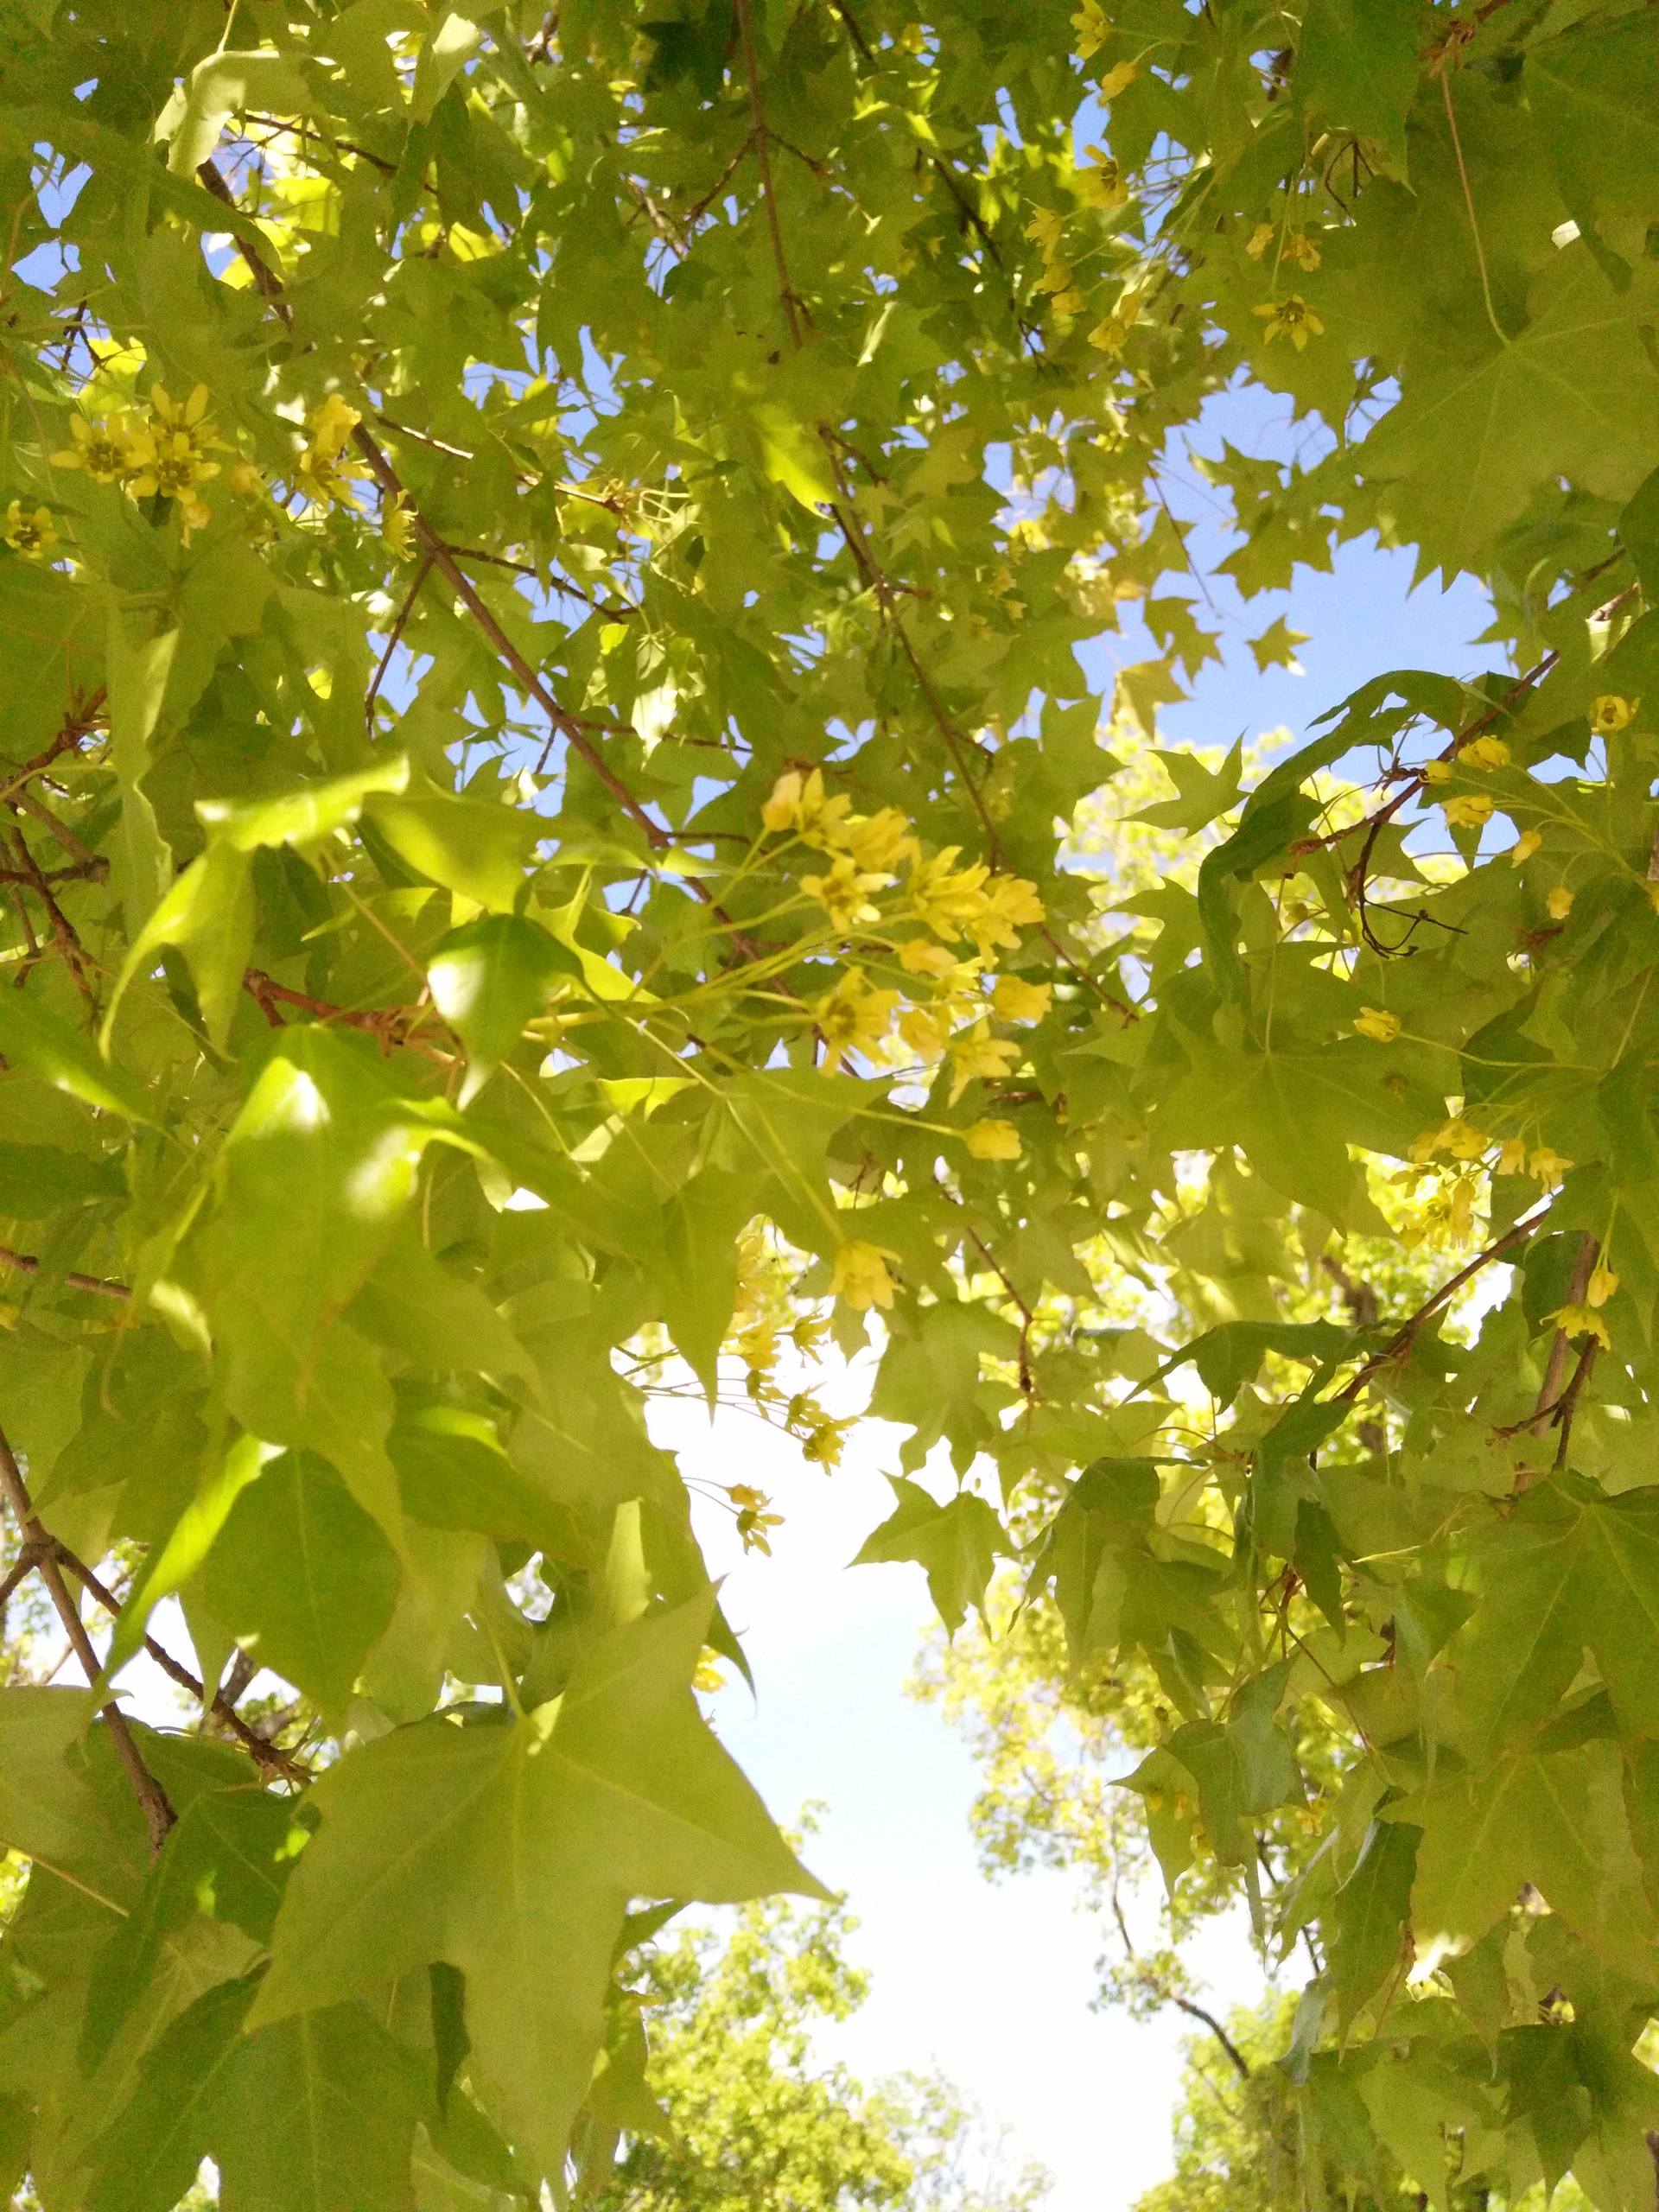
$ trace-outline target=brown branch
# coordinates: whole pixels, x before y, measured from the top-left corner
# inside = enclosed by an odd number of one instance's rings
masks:
[[[261,1735],[234,1709],[234,1703],[217,1689],[207,1707],[267,1773],[302,1784],[311,1778],[310,1770]],[[54,1548],[56,1558],[79,1579],[113,1620],[123,1611],[122,1601],[105,1587],[95,1573],[60,1544]],[[143,1643],[149,1656],[176,1683],[200,1701],[207,1701],[204,1683],[147,1632]]]
[[[67,1287],[90,1294],[126,1300],[132,1295],[128,1287],[121,1282],[69,1270],[58,1278]],[[0,1268],[34,1275],[41,1274],[42,1262],[35,1255],[19,1252],[0,1244]]]
[[[1548,1217],[1554,1200],[1547,1201],[1536,1212],[1518,1222],[1461,1268],[1402,1324],[1382,1347],[1365,1361],[1332,1402],[1348,1402],[1357,1397],[1374,1372],[1390,1363],[1408,1350],[1423,1326],[1474,1276],[1519,1243],[1525,1242]]]
[[[1214,2037],[1242,2079],[1249,2080],[1252,2069],[1218,2019],[1204,2006],[1184,1996],[1141,1964],[1121,1905],[1116,1878],[1113,1879],[1110,1893],[1113,1911],[1125,1948],[1138,1980],[1161,2000],[1171,2004],[1189,2017],[1201,2023]]]
[[[1534,1414],[1503,1433],[1513,1434],[1524,1431],[1541,1437],[1551,1425],[1560,1426],[1560,1436],[1554,1464],[1557,1468],[1564,1465],[1570,1443],[1571,1424],[1598,1347],[1592,1337],[1586,1345],[1569,1382],[1566,1379],[1571,1344],[1566,1326],[1558,1326],[1553,1338]],[[1587,1233],[1582,1233],[1565,1301],[1570,1306],[1583,1305],[1599,1252],[1599,1241]],[[1516,1482],[1517,1491],[1529,1487],[1529,1478],[1524,1469]]]
[[[383,652],[368,688],[365,702],[365,727],[372,739],[374,732],[374,708],[378,693],[419,593],[432,564],[429,556],[423,552],[412,582],[395,619]]]
[[[11,1510],[89,1684],[99,1681],[102,1666],[74,1601],[63,1580],[56,1543],[37,1517],[14,1452],[3,1433],[0,1433],[0,1493]],[[112,1698],[100,1708],[114,1748],[126,1770],[149,1833],[152,1854],[159,1853],[176,1816],[163,1789],[149,1770],[119,1705]]]
[[[763,200],[785,313],[793,346],[798,350],[804,340],[800,306],[791,281],[775,194],[769,153],[770,136],[760,98],[749,0],[734,0]]]
[[[61,822],[31,790],[22,786],[8,795],[7,804],[27,810],[48,830],[62,848],[79,865],[78,872],[99,880],[107,875],[109,864],[106,859],[92,852],[67,824]]]
[[[1572,1427],[1579,1401],[1600,1348],[1598,1340],[1592,1336],[1586,1339],[1573,1373],[1553,1416],[1560,1431],[1554,1465],[1558,1470],[1566,1465],[1568,1456]]]
[[[85,969],[85,957],[77,932],[58,904],[51,888],[53,879],[41,871],[19,830],[10,832],[10,842],[22,865],[20,873],[0,871],[3,879],[24,883],[32,889],[45,910],[52,938],[85,997],[90,1001],[93,993]],[[81,874],[79,869],[65,873]]]

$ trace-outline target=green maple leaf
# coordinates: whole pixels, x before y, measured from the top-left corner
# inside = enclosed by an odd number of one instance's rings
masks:
[[[391,1618],[399,1586],[398,1560],[372,1519],[358,1505],[334,1470],[314,1454],[290,1452],[269,1463],[242,1492],[187,1594],[231,1639],[315,1700],[326,1714],[342,1714],[365,1660]],[[273,1577],[269,1562],[283,1558],[285,1572]]]
[[[1452,565],[1472,565],[1497,532],[1516,519],[1537,486],[1560,475],[1568,475],[1605,498],[1628,498],[1652,467],[1651,441],[1643,428],[1659,394],[1659,378],[1643,342],[1642,327],[1654,316],[1656,278],[1645,265],[1623,293],[1615,290],[1586,246],[1576,244],[1560,252],[1535,282],[1529,323],[1469,358],[1407,370],[1402,401],[1365,442],[1363,464],[1368,474],[1390,484],[1389,502],[1400,522]]]
[[[1011,1556],[1008,1541],[994,1509],[975,1494],[963,1491],[941,1505],[924,1488],[901,1477],[888,1477],[899,1503],[895,1513],[868,1538],[851,1564],[913,1562],[924,1567],[934,1605],[950,1634],[959,1629],[969,1606],[981,1609],[998,1553]]]
[[[1468,1554],[1467,1583],[1479,1601],[1471,1618],[1447,1649],[1446,1661],[1456,1669],[1460,1725],[1473,1745],[1483,1750],[1522,1736],[1553,1713],[1592,1650],[1623,1726],[1636,1733],[1659,1729],[1659,1495],[1642,1489],[1610,1499],[1587,1483],[1567,1481],[1532,1491],[1505,1523],[1492,1529]]]
[[[205,2155],[219,2168],[222,2212],[414,2212],[410,2160],[421,2103],[413,2063],[365,2009],[343,2005],[245,2033],[256,1984],[241,1980],[209,1991],[178,2018],[145,2058],[133,2095],[96,2144],[87,2212],[168,2212],[189,2187]]]
[[[1582,1939],[1611,1966],[1641,1955],[1659,1937],[1659,1919],[1648,1898],[1626,1815],[1618,1751],[1607,1742],[1592,1742],[1554,1754],[1524,1753],[1437,1781],[1428,1789],[1387,1806],[1382,1817],[1422,1827],[1412,1891],[1412,1921],[1420,1951],[1439,1936],[1460,1945],[1475,1941],[1514,1903],[1523,1885],[1531,1882]]]
[[[467,1975],[467,2020],[475,2075],[555,2172],[600,2044],[613,1947],[633,1897],[684,1896],[729,1902],[782,1889],[823,1894],[785,1846],[747,1782],[702,1722],[686,1686],[706,1633],[712,1599],[706,1596],[609,1633],[585,1656],[564,1695],[513,1720],[435,1718],[349,1754],[315,1789],[323,1825],[294,1873],[272,1941],[273,1965],[250,2017],[256,2026],[341,2000],[442,1958]]]

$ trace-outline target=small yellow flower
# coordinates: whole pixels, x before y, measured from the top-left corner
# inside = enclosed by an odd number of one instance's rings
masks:
[[[188,523],[196,527],[207,519],[207,509],[197,496],[197,486],[220,474],[220,464],[206,458],[206,448],[191,428],[163,425],[140,429],[132,441],[133,469],[128,488],[137,499],[160,496],[176,501]]]
[[[1038,245],[1046,263],[1052,263],[1058,249],[1063,232],[1064,219],[1058,211],[1039,207],[1034,211],[1025,229],[1024,235]]]
[[[1532,1151],[1528,1160],[1528,1171],[1542,1186],[1548,1187],[1558,1184],[1573,1164],[1548,1147],[1538,1147]]]
[[[1298,231],[1291,232],[1287,239],[1285,250],[1287,257],[1295,262],[1305,273],[1310,273],[1319,266],[1322,257],[1320,247],[1305,232]]]
[[[1476,1187],[1470,1177],[1459,1177],[1452,1186],[1447,1201],[1446,1227],[1448,1241],[1459,1247],[1467,1244],[1472,1227]]]
[[[1593,701],[1590,711],[1592,728],[1603,736],[1618,734],[1630,725],[1638,710],[1640,702],[1616,695],[1601,695]]]
[[[41,560],[60,540],[49,510],[42,505],[26,512],[19,499],[10,500],[0,534],[7,546],[30,560]]]
[[[816,1414],[805,1417],[806,1424],[800,1436],[803,1458],[809,1463],[833,1471],[838,1467],[842,1457],[847,1433],[855,1424],[852,1419],[836,1420]]]
[[[887,874],[861,872],[848,855],[835,856],[828,874],[802,878],[802,889],[823,907],[829,919],[839,931],[846,931],[857,925],[879,919],[879,909],[871,902],[870,893],[890,884],[894,880]]]
[[[1407,1158],[1415,1164],[1421,1166],[1428,1162],[1441,1147],[1442,1135],[1440,1130],[1422,1131],[1411,1140],[1408,1148]]]
[[[841,842],[842,825],[852,804],[847,795],[826,796],[823,771],[815,768],[804,775],[799,771],[788,771],[779,777],[762,810],[762,821],[773,835],[792,830],[822,850]]]
[[[1510,747],[1503,739],[1491,735],[1481,735],[1463,747],[1458,756],[1458,761],[1463,767],[1481,771],[1497,770],[1509,766],[1512,757]]]
[[[938,981],[944,981],[951,975],[957,964],[955,955],[945,945],[926,938],[904,940],[898,948],[900,963],[909,974],[927,976]]]
[[[1619,1277],[1604,1262],[1599,1262],[1592,1270],[1586,1287],[1586,1300],[1590,1307],[1599,1309],[1615,1294],[1618,1287]]]
[[[930,860],[912,861],[907,886],[910,902],[918,918],[941,938],[950,942],[960,937],[965,924],[982,911],[985,904],[984,887],[990,874],[988,866],[976,862],[959,869],[955,867],[960,848],[946,847]]]
[[[1011,1122],[1000,1119],[988,1119],[976,1122],[967,1130],[964,1141],[969,1152],[974,1159],[988,1161],[1016,1160],[1021,1156],[1022,1146],[1018,1131]]]
[[[1011,975],[999,976],[992,990],[991,1001],[993,1012],[999,1020],[1013,1022],[1033,1022],[1042,1020],[1048,1013],[1052,995],[1052,985],[1033,985]]]
[[[1122,180],[1117,162],[1101,146],[1092,144],[1085,149],[1089,165],[1076,170],[1074,180],[1075,189],[1084,203],[1108,213],[1128,199],[1128,188]]]
[[[1325,326],[1300,295],[1292,295],[1280,301],[1266,302],[1255,308],[1254,314],[1265,320],[1264,341],[1269,343],[1280,336],[1287,336],[1298,352],[1305,349],[1311,336],[1324,335]]]
[[[873,1306],[885,1309],[892,1307],[895,1287],[887,1263],[899,1260],[897,1253],[859,1240],[841,1245],[835,1259],[831,1291],[855,1311],[867,1311]]]
[[[1541,834],[1536,830],[1529,830],[1519,835],[1510,850],[1510,861],[1511,866],[1516,868],[1522,866],[1539,850],[1542,842]]]
[[[1079,10],[1071,19],[1078,58],[1087,61],[1110,35],[1110,25],[1099,0],[1083,0]],[[1100,96],[1103,99],[1111,97],[1105,90],[1106,79],[1103,79]]]
[[[1447,823],[1453,828],[1480,829],[1490,820],[1494,810],[1494,802],[1487,794],[1464,794],[1452,797],[1441,802]]]
[[[264,479],[257,466],[252,462],[244,460],[233,463],[228,473],[227,481],[232,491],[238,496],[245,498],[257,498],[265,491]]]
[[[169,430],[182,432],[196,442],[205,443],[212,432],[212,426],[206,422],[210,397],[207,385],[198,383],[181,405],[173,400],[159,382],[151,388],[149,403],[153,416]]]
[[[1607,1322],[1591,1306],[1583,1304],[1569,1304],[1545,1317],[1547,1320],[1554,1323],[1570,1338],[1592,1337],[1603,1349],[1611,1349],[1611,1338]]]
[[[85,472],[95,483],[110,484],[121,482],[132,465],[130,432],[124,416],[116,416],[101,424],[92,424],[78,413],[70,417],[71,448],[49,455],[52,467]]]
[[[414,515],[404,495],[400,493],[391,502],[383,503],[380,524],[382,537],[393,558],[400,563],[410,558],[415,549],[416,532]]]
[[[1449,1121],[1440,1132],[1440,1142],[1457,1160],[1470,1161],[1480,1158],[1492,1141],[1487,1133],[1461,1116],[1457,1116]]]
[[[836,838],[862,870],[886,871],[912,857],[918,847],[905,816],[894,808],[883,808],[871,817],[850,817],[836,834]]]
[[[723,1688],[725,1681],[719,1655],[706,1645],[701,1651],[692,1678],[691,1686],[694,1690],[705,1694],[712,1694]]]
[[[1353,1023],[1356,1033],[1362,1036],[1385,1044],[1393,1042],[1401,1033],[1402,1023],[1398,1015],[1390,1011],[1363,1006]]]
[[[1503,1140],[1496,1172],[1504,1174],[1519,1173],[1524,1170],[1527,1159],[1527,1147],[1525,1140],[1517,1136]]]
[[[1562,922],[1570,915],[1574,901],[1574,893],[1567,886],[1559,884],[1550,887],[1547,894],[1546,902],[1548,912],[1553,919]]]
[[[338,392],[330,393],[320,407],[313,411],[308,418],[314,445],[319,452],[337,456],[343,451],[361,419],[360,413],[345,402]]]
[[[974,1029],[957,1038],[949,1048],[953,1075],[950,1099],[953,1104],[969,1084],[976,1080],[998,1080],[1007,1075],[1019,1060],[1020,1047],[1008,1040],[992,1038],[986,1024],[981,1023]]]
[[[813,1010],[814,1023],[826,1043],[826,1069],[834,1072],[850,1054],[867,1052],[885,1037],[899,995],[891,990],[871,990],[861,969],[851,968],[842,976],[832,990],[819,1000]]]
[[[906,1006],[898,1019],[899,1035],[922,1062],[930,1066],[942,1058],[952,1035],[952,1025],[948,1009]]]
[[[1421,770],[1421,781],[1427,785],[1441,785],[1452,780],[1453,770],[1450,762],[1436,759],[1424,763]]]
[[[1255,226],[1245,247],[1246,255],[1254,259],[1261,259],[1275,236],[1275,227],[1271,222],[1261,221]]]
[[[771,834],[781,834],[795,827],[806,780],[798,771],[787,771],[778,778],[768,798],[762,804],[761,816],[764,827]],[[814,775],[822,791],[822,776],[815,770]]]
[[[321,506],[344,506],[360,511],[362,503],[356,495],[355,484],[370,479],[372,473],[365,462],[347,454],[343,448],[337,449],[313,442],[301,452],[297,481],[308,498]]]
[[[1020,928],[1042,924],[1046,912],[1034,885],[1024,879],[998,875],[989,880],[978,912],[967,918],[966,929],[982,955],[988,955],[994,948],[1017,949]]]
[[[736,1510],[736,1528],[746,1553],[753,1549],[770,1557],[769,1530],[783,1525],[782,1516],[766,1510],[771,1501],[762,1493],[747,1484],[728,1485],[727,1494]]]

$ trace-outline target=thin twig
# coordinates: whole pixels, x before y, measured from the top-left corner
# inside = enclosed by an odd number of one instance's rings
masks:
[[[126,1300],[131,1294],[129,1287],[121,1282],[68,1270],[57,1279],[69,1287],[94,1294]],[[32,1275],[41,1273],[41,1262],[36,1255],[18,1252],[8,1247],[0,1246],[0,1267]]]
[[[16,1520],[26,1543],[35,1554],[35,1563],[90,1685],[99,1681],[103,1668],[59,1566],[56,1543],[38,1519],[15,1454],[3,1433],[0,1431],[0,1491]],[[149,1833],[152,1854],[158,1853],[176,1818],[163,1787],[149,1770],[119,1705],[112,1698],[100,1709],[113,1745],[126,1770]]]
[[[365,726],[372,738],[374,731],[374,709],[378,696],[422,586],[432,566],[429,554],[423,552],[411,583],[395,619],[380,659],[369,685],[365,702]]]
[[[770,162],[769,132],[760,98],[749,0],[734,0],[763,200],[785,313],[792,343],[798,350],[804,340],[799,307],[790,277]]]
[[[233,1703],[216,1689],[207,1707],[226,1726],[264,1771],[302,1784],[311,1779],[310,1770],[259,1734],[234,1708]],[[143,1643],[149,1657],[176,1683],[200,1702],[207,1700],[204,1683],[147,1632]],[[54,1548],[58,1559],[78,1577],[111,1618],[118,1618],[123,1609],[122,1601],[108,1590],[93,1571],[60,1545]]]
[[[1332,1402],[1348,1402],[1358,1396],[1374,1372],[1396,1360],[1411,1344],[1427,1320],[1443,1307],[1474,1276],[1519,1243],[1523,1243],[1547,1217],[1554,1199],[1546,1202],[1536,1212],[1522,1218],[1461,1268],[1402,1324],[1382,1347],[1367,1359]]]

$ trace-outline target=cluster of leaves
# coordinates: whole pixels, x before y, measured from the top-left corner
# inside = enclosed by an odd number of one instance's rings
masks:
[[[679,1906],[815,1887],[697,1711],[704,1650],[741,1662],[645,1408],[677,1371],[760,1408],[834,1464],[840,1426],[772,1380],[781,1327],[880,1352],[874,1410],[908,1427],[906,1476],[941,1443],[963,1485],[945,1504],[913,1483],[866,1556],[923,1560],[951,1623],[1017,1558],[1078,1665],[1142,1669],[1155,1738],[1135,1784],[1170,1877],[1212,1860],[1251,1887],[1263,1825],[1294,1818],[1307,1865],[1277,1919],[1319,1961],[1286,2059],[1288,2190],[1319,2198],[1325,2173],[1518,2190],[1567,2166],[1609,2208],[1649,2196],[1652,2079],[1630,2053],[1659,1989],[1651,1450],[1659,650],[1653,22],[1627,2],[938,0],[581,0],[526,5],[21,0],[0,27],[0,156],[15,262],[3,323],[0,1196],[13,1300],[0,1351],[0,1482],[17,1548],[92,1687],[16,1681],[0,1692],[0,1836],[32,1866],[2,1954],[4,2145],[49,2212],[166,2212],[211,2157],[226,2209],[463,2202],[607,2181],[644,2099],[635,1954]],[[1238,380],[1286,394],[1313,434],[1291,464],[1224,448],[1202,464],[1236,530],[1224,574],[1247,596],[1373,528],[1490,584],[1510,665],[1472,679],[1382,676],[1250,789],[1173,754],[1157,822],[1203,861],[1128,895],[1066,843],[1076,811],[1221,639],[1202,622],[1160,477]],[[146,1644],[201,1708],[188,1732],[141,1727],[111,1688]],[[1098,699],[1073,650],[1129,611],[1157,649]],[[1357,1264],[1379,1239],[1437,1271],[1404,1312]],[[1472,1345],[1438,1325],[1474,1277],[1495,1300]],[[1135,1319],[1100,1326],[1103,1290],[1133,1281]],[[764,1541],[765,1500],[726,1500]]]

